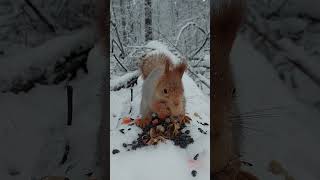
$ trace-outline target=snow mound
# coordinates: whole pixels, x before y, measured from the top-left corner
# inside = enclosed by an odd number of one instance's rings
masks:
[[[170,60],[171,58],[173,64],[175,64],[175,65],[180,63],[181,62],[179,58],[176,57],[168,48],[168,47],[159,41],[158,41],[154,40],[156,41],[151,41],[146,44],[146,47],[149,48],[153,49],[154,50],[148,53],[149,54],[154,54],[163,53],[169,57],[170,57]]]

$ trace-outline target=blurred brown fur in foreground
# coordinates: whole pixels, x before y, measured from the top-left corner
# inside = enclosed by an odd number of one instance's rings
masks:
[[[233,104],[232,94],[234,87],[229,56],[239,29],[245,16],[245,4],[244,0],[231,0],[230,3],[223,1],[219,1],[213,2],[220,7],[215,9],[211,8],[211,13],[213,13],[211,25],[211,31],[213,39],[213,82],[214,86],[213,95],[213,114],[214,118],[213,125],[213,147],[212,152],[213,163],[211,166],[213,169],[212,173],[214,180],[257,180],[258,178],[247,172],[241,170],[241,163],[235,152],[235,147],[233,136],[232,121],[231,123],[230,115]]]

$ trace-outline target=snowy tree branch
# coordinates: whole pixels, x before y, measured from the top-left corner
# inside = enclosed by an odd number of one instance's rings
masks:
[[[189,22],[185,24],[180,30],[176,39],[175,46],[177,46],[180,39],[181,34],[190,26],[193,26],[199,29],[203,34],[207,34],[206,31],[195,23],[193,22]]]

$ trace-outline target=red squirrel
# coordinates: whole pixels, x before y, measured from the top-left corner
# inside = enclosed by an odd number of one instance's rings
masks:
[[[143,79],[144,79],[142,87],[142,97],[140,107],[140,113],[142,117],[140,121],[136,122],[137,125],[143,128],[151,122],[152,117],[152,113],[157,113],[159,118],[163,119],[169,116],[177,116],[179,121],[184,122],[185,108],[185,101],[184,90],[182,81],[182,77],[184,73],[187,68],[187,63],[184,61],[178,65],[174,65],[170,57],[162,53],[158,53],[156,54],[148,54],[141,58],[140,69]]]
[[[232,96],[234,88],[230,62],[230,54],[238,31],[245,17],[245,0],[231,0],[229,1],[217,1],[213,3],[219,7],[215,9],[213,7],[211,11],[212,15],[211,23],[210,23],[213,40],[213,65],[213,103],[212,101],[213,110],[212,114],[213,118],[213,142],[211,155],[213,160],[211,166],[214,180],[257,180],[258,178],[251,174],[242,170],[241,169],[241,163],[237,154],[240,150],[239,142],[236,136],[240,136],[240,134],[234,134],[241,131],[236,131],[232,124],[231,113],[235,105]]]

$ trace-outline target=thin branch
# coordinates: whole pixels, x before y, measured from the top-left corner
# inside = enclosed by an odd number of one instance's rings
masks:
[[[169,42],[167,43],[169,43],[182,55],[185,53],[181,53],[183,52],[173,43],[162,33],[161,32],[156,30],[157,29],[151,28],[160,35],[166,40]]]
[[[176,39],[175,45],[176,47],[180,39],[181,34],[185,31],[186,28],[190,26],[194,26],[202,32],[202,33],[207,34],[206,31],[195,23],[193,22],[189,22],[181,28]]]
[[[51,23],[49,21],[36,7],[30,0],[24,0],[26,3],[34,12],[48,27],[51,31],[55,33],[56,31],[55,26]]]
[[[123,69],[127,72],[129,71],[122,65],[122,64],[119,60],[115,55],[116,54],[112,54],[113,56]]]
[[[117,43],[120,50],[123,55],[124,56],[125,56],[125,52],[122,44],[118,30],[118,29],[115,23],[111,20],[111,24],[112,24],[114,28],[116,33],[116,37],[117,37],[119,43]]]
[[[201,51],[209,39],[210,34],[208,33],[205,40],[201,46],[190,58],[191,59],[195,58],[193,57],[195,56]]]

